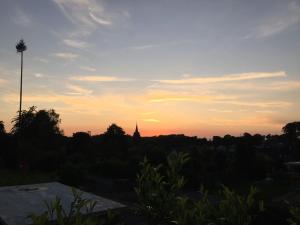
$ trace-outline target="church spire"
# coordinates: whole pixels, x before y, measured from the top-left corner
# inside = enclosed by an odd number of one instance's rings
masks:
[[[133,134],[133,138],[136,140],[140,139],[140,137],[141,137],[139,132],[137,122],[136,125],[135,132]]]

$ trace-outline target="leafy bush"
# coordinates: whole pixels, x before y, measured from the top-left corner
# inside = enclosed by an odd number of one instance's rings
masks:
[[[60,225],[115,225],[117,224],[116,220],[116,216],[109,210],[107,214],[106,219],[101,219],[95,215],[91,215],[96,204],[96,202],[91,200],[85,199],[82,198],[82,193],[76,190],[77,189],[72,189],[72,191],[74,198],[73,202],[71,203],[69,212],[66,212],[63,207],[59,198],[56,198],[52,203],[45,202],[47,209],[47,211],[40,215],[35,215],[33,214],[28,217],[32,220],[32,225],[49,225],[53,224],[53,221],[56,221],[55,224]],[[85,215],[82,213],[83,211],[90,215]]]
[[[165,175],[162,174],[163,166],[161,165],[154,167],[148,162],[146,158],[144,160],[141,164],[142,169],[140,173],[137,177],[137,186],[135,189],[138,199],[137,212],[145,217],[149,225],[159,225],[166,224],[171,221],[174,216],[174,212],[177,199],[178,193],[184,184],[184,178],[179,174],[184,164],[187,162],[188,158],[186,154],[173,152],[168,156],[167,160],[167,164],[166,171]]]
[[[220,224],[229,225],[251,225],[254,220],[258,212],[263,211],[263,202],[256,203],[255,196],[257,193],[257,188],[251,187],[248,195],[244,197],[224,186],[223,185],[223,189],[221,193],[222,198],[219,204],[218,209],[219,218]]]
[[[292,225],[299,225],[300,223],[300,208],[296,207],[290,207],[289,211],[291,215],[291,216],[288,220],[289,224]]]
[[[259,212],[263,210],[263,203],[255,201],[255,196],[257,192],[256,188],[251,187],[248,196],[242,196],[224,186],[220,194],[220,198],[218,202],[213,204],[208,197],[208,192],[201,188],[202,196],[200,200],[196,201],[181,195],[181,190],[185,182],[184,177],[180,173],[184,165],[188,160],[188,154],[172,152],[167,159],[167,166],[164,168],[161,164],[156,167],[152,166],[145,158],[141,164],[142,168],[140,173],[137,177],[137,186],[135,189],[138,199],[138,204],[137,211],[147,220],[147,224],[152,225],[167,225],[169,224],[188,225],[247,225],[254,224],[254,221]]]

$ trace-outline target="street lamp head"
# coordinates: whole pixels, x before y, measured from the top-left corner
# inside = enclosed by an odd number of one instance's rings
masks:
[[[21,52],[25,51],[27,49],[27,45],[26,47],[25,43],[23,39],[21,39],[16,45],[16,49],[18,53]]]

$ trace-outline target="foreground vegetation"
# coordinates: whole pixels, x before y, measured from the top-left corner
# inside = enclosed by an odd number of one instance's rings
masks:
[[[187,154],[173,152],[168,156],[166,165],[153,166],[145,158],[141,165],[141,170],[137,177],[137,185],[135,189],[138,200],[135,210],[144,220],[147,225],[170,225],[174,224],[183,225],[241,225],[266,224],[265,220],[261,221],[261,216],[265,210],[264,203],[256,198],[257,191],[255,187],[251,187],[247,195],[240,195],[227,187],[223,186],[219,193],[218,198],[214,201],[209,198],[208,191],[203,188],[201,190],[202,195],[200,200],[195,200],[188,197],[183,194],[182,189],[185,183],[185,179],[181,174],[182,169],[188,160]],[[81,193],[72,188],[74,199],[71,205],[68,213],[63,208],[60,199],[56,198],[53,202],[45,203],[47,207],[47,211],[40,215],[30,215],[33,225],[50,225],[55,220],[58,225],[113,225],[122,224],[114,212],[109,211],[104,217],[93,213],[96,202],[82,198]],[[290,215],[286,222],[291,225],[297,225],[300,221],[300,209],[295,207],[290,207]]]

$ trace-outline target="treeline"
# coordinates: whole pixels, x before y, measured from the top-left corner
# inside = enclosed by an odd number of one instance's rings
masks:
[[[166,156],[174,151],[188,153],[190,157],[190,161],[183,171],[189,182],[188,185],[197,187],[201,184],[225,183],[235,179],[244,180],[253,180],[280,175],[285,168],[284,162],[298,160],[300,147],[299,140],[300,122],[292,122],[283,127],[283,135],[262,135],[258,134],[252,135],[248,133],[238,137],[227,135],[220,137],[216,136],[209,140],[205,138],[190,137],[183,135],[165,135],[153,137],[133,137],[125,133],[123,129],[115,124],[110,125],[103,134],[92,136],[85,132],[74,133],[72,137],[65,137],[59,126],[60,122],[59,115],[53,110],[38,110],[35,106],[23,111],[20,116],[15,117],[12,121],[13,127],[9,133],[5,131],[4,124],[0,121],[0,168],[32,170],[55,171],[64,182],[72,184],[78,184],[93,176],[98,177],[121,178],[135,179],[140,163],[146,157],[153,164],[165,163]]]

